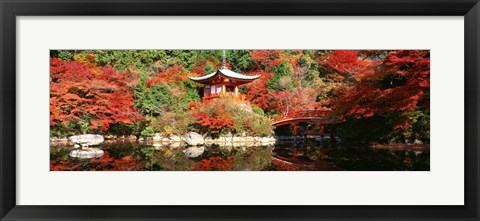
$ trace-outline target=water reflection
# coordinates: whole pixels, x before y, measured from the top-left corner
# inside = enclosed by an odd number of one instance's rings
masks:
[[[430,153],[427,145],[421,147],[413,146],[400,148],[393,146],[384,146],[377,148],[363,146],[342,144],[334,144],[302,140],[304,141],[283,142],[268,146],[248,146],[235,144],[221,145],[209,145],[194,147],[187,147],[179,143],[166,144],[138,142],[119,141],[102,144],[99,148],[106,152],[102,157],[90,159],[78,159],[67,156],[72,148],[64,145],[52,145],[50,149],[51,170],[102,170],[109,171],[113,170],[122,171],[140,170],[155,171],[210,171],[214,170],[227,171],[265,171],[288,170],[310,170],[333,171],[341,170],[352,171],[391,171],[418,170],[422,171],[429,170]]]

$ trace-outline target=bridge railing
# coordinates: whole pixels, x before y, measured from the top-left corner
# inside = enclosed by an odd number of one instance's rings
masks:
[[[329,110],[305,110],[303,111],[298,111],[290,112],[286,114],[277,116],[272,119],[272,122],[276,122],[284,120],[289,119],[304,117],[327,117],[333,112]]]

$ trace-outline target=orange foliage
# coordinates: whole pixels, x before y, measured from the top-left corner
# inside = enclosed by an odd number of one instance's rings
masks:
[[[211,157],[207,158],[195,163],[196,167],[194,170],[199,171],[210,171],[214,170],[219,171],[231,171],[234,163],[234,159],[233,157],[229,157],[225,158],[218,156],[215,157]]]
[[[118,72],[114,67],[91,67],[87,64],[75,61],[67,62],[53,57],[50,61],[50,125],[63,124],[79,121],[86,115],[91,115],[90,128],[94,129],[99,128],[105,131],[109,129],[110,125],[116,123],[131,123],[143,118],[134,108],[134,98],[127,82],[133,78],[127,73]]]
[[[94,158],[90,160],[90,164],[92,164],[92,170],[116,171],[134,171],[141,170],[144,168],[144,164],[142,162],[138,162],[131,156],[125,156],[120,159],[116,159],[112,158],[108,152],[109,151],[105,151],[104,155],[98,158]]]
[[[153,85],[164,83],[169,83],[173,82],[177,84],[185,81],[188,79],[189,75],[188,76],[182,66],[177,65],[172,67],[171,67],[164,71],[165,72],[160,72],[158,75],[153,78],[149,79],[146,84],[147,88]]]
[[[392,112],[400,112],[409,111],[424,107],[429,107],[430,65],[430,56],[429,51],[425,51],[406,50],[404,51],[394,51],[389,53],[383,63],[379,65],[371,61],[369,65],[364,65],[369,61],[359,61],[355,62],[351,59],[346,63],[340,66],[335,66],[340,71],[355,70],[349,74],[354,81],[352,84],[345,84],[340,86],[335,90],[337,95],[332,102],[336,108],[345,112],[347,116],[352,116],[356,118],[366,118],[385,113]],[[347,58],[337,59],[344,60]],[[328,64],[333,62],[327,61]]]

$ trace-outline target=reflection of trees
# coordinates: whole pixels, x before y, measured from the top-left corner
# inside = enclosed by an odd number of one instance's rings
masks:
[[[183,171],[188,171],[192,170],[196,167],[195,166],[194,162],[190,159],[183,153],[182,148],[177,148],[173,149],[169,148],[162,148],[159,152],[158,150],[154,156],[155,162],[160,168],[160,170]]]
[[[233,165],[232,170],[239,171],[258,171],[267,169],[267,166],[269,166],[271,161],[272,147],[250,147],[243,150],[240,148],[236,148],[231,152],[233,152],[232,156],[234,160],[234,164]]]

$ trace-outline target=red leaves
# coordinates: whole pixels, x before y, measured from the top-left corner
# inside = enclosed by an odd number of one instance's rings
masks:
[[[232,117],[230,113],[221,113],[219,108],[218,110],[220,111],[214,111],[216,112],[211,115],[210,115],[204,112],[201,112],[193,114],[196,119],[196,123],[200,124],[201,125],[210,129],[212,133],[219,133],[221,129],[226,128],[232,128],[234,124]]]
[[[134,101],[133,94],[128,85],[128,80],[132,78],[129,74],[119,72],[112,67],[90,67],[86,64],[75,61],[67,62],[52,57],[50,65],[50,74],[51,78],[50,89],[50,118],[51,126],[58,123],[65,124],[78,121],[86,115],[92,116],[90,123],[90,128],[100,128],[105,131],[109,128],[111,124],[119,122],[124,123],[130,123],[143,118],[134,108]],[[92,60],[92,56],[86,56],[91,58]]]
[[[105,151],[104,155],[99,158],[94,158],[90,160],[90,164],[92,164],[92,169],[94,170],[113,171],[136,171],[141,170],[144,168],[144,164],[142,162],[138,162],[131,156],[125,156],[119,159],[115,159],[111,157],[110,156],[108,152],[109,151]]]
[[[87,59],[92,60],[96,58],[97,57],[93,54],[88,54],[84,57]]]
[[[273,70],[273,67],[280,65],[282,62],[282,56],[285,56],[285,51],[281,50],[251,50],[253,51],[249,51],[251,58],[257,66],[262,69],[269,72]]]
[[[186,81],[188,78],[188,76],[182,66],[177,65],[167,69],[165,72],[161,72],[155,77],[147,81],[146,86],[149,87],[153,85],[164,83],[174,83],[178,84],[178,83]]]
[[[357,62],[358,58],[356,51],[350,50],[335,50],[329,54],[329,58],[325,64],[332,68],[333,68],[341,72],[349,72],[352,67]]]
[[[278,113],[285,115],[288,113],[300,111],[305,110],[310,110],[314,109],[318,103],[314,102],[315,100],[314,93],[308,90],[312,88],[304,88],[298,87],[291,90],[283,91],[279,91],[272,97],[273,101],[271,106],[275,108]]]
[[[402,112],[409,111],[424,107],[428,107],[429,102],[430,72],[430,62],[429,51],[421,50],[407,50],[405,51],[393,51],[388,54],[382,64],[378,64],[378,61],[359,60],[356,62],[352,62],[355,56],[337,55],[342,53],[334,53],[334,61],[327,61],[326,64],[341,72],[346,72],[354,81],[350,84],[345,84],[335,89],[337,97],[332,102],[336,109],[356,118],[366,118],[392,112]],[[399,129],[407,127],[407,122],[399,123],[396,128]],[[331,65],[345,60],[345,64]]]
[[[263,109],[265,109],[269,107],[269,100],[271,96],[268,92],[267,87],[267,83],[270,78],[272,75],[271,73],[263,72],[254,72],[250,74],[253,75],[261,75],[261,77],[253,82],[246,85],[248,89],[248,91],[246,95],[247,99],[253,103],[257,106]]]
[[[82,165],[82,163],[75,163],[64,161],[51,160],[50,163],[50,171],[71,171],[80,170]]]
[[[212,170],[219,171],[217,170],[224,171],[231,171],[234,163],[234,159],[233,157],[229,157],[225,158],[218,156],[214,156],[216,157],[211,157],[200,161],[195,163],[196,167],[194,170],[199,171],[214,171]]]

